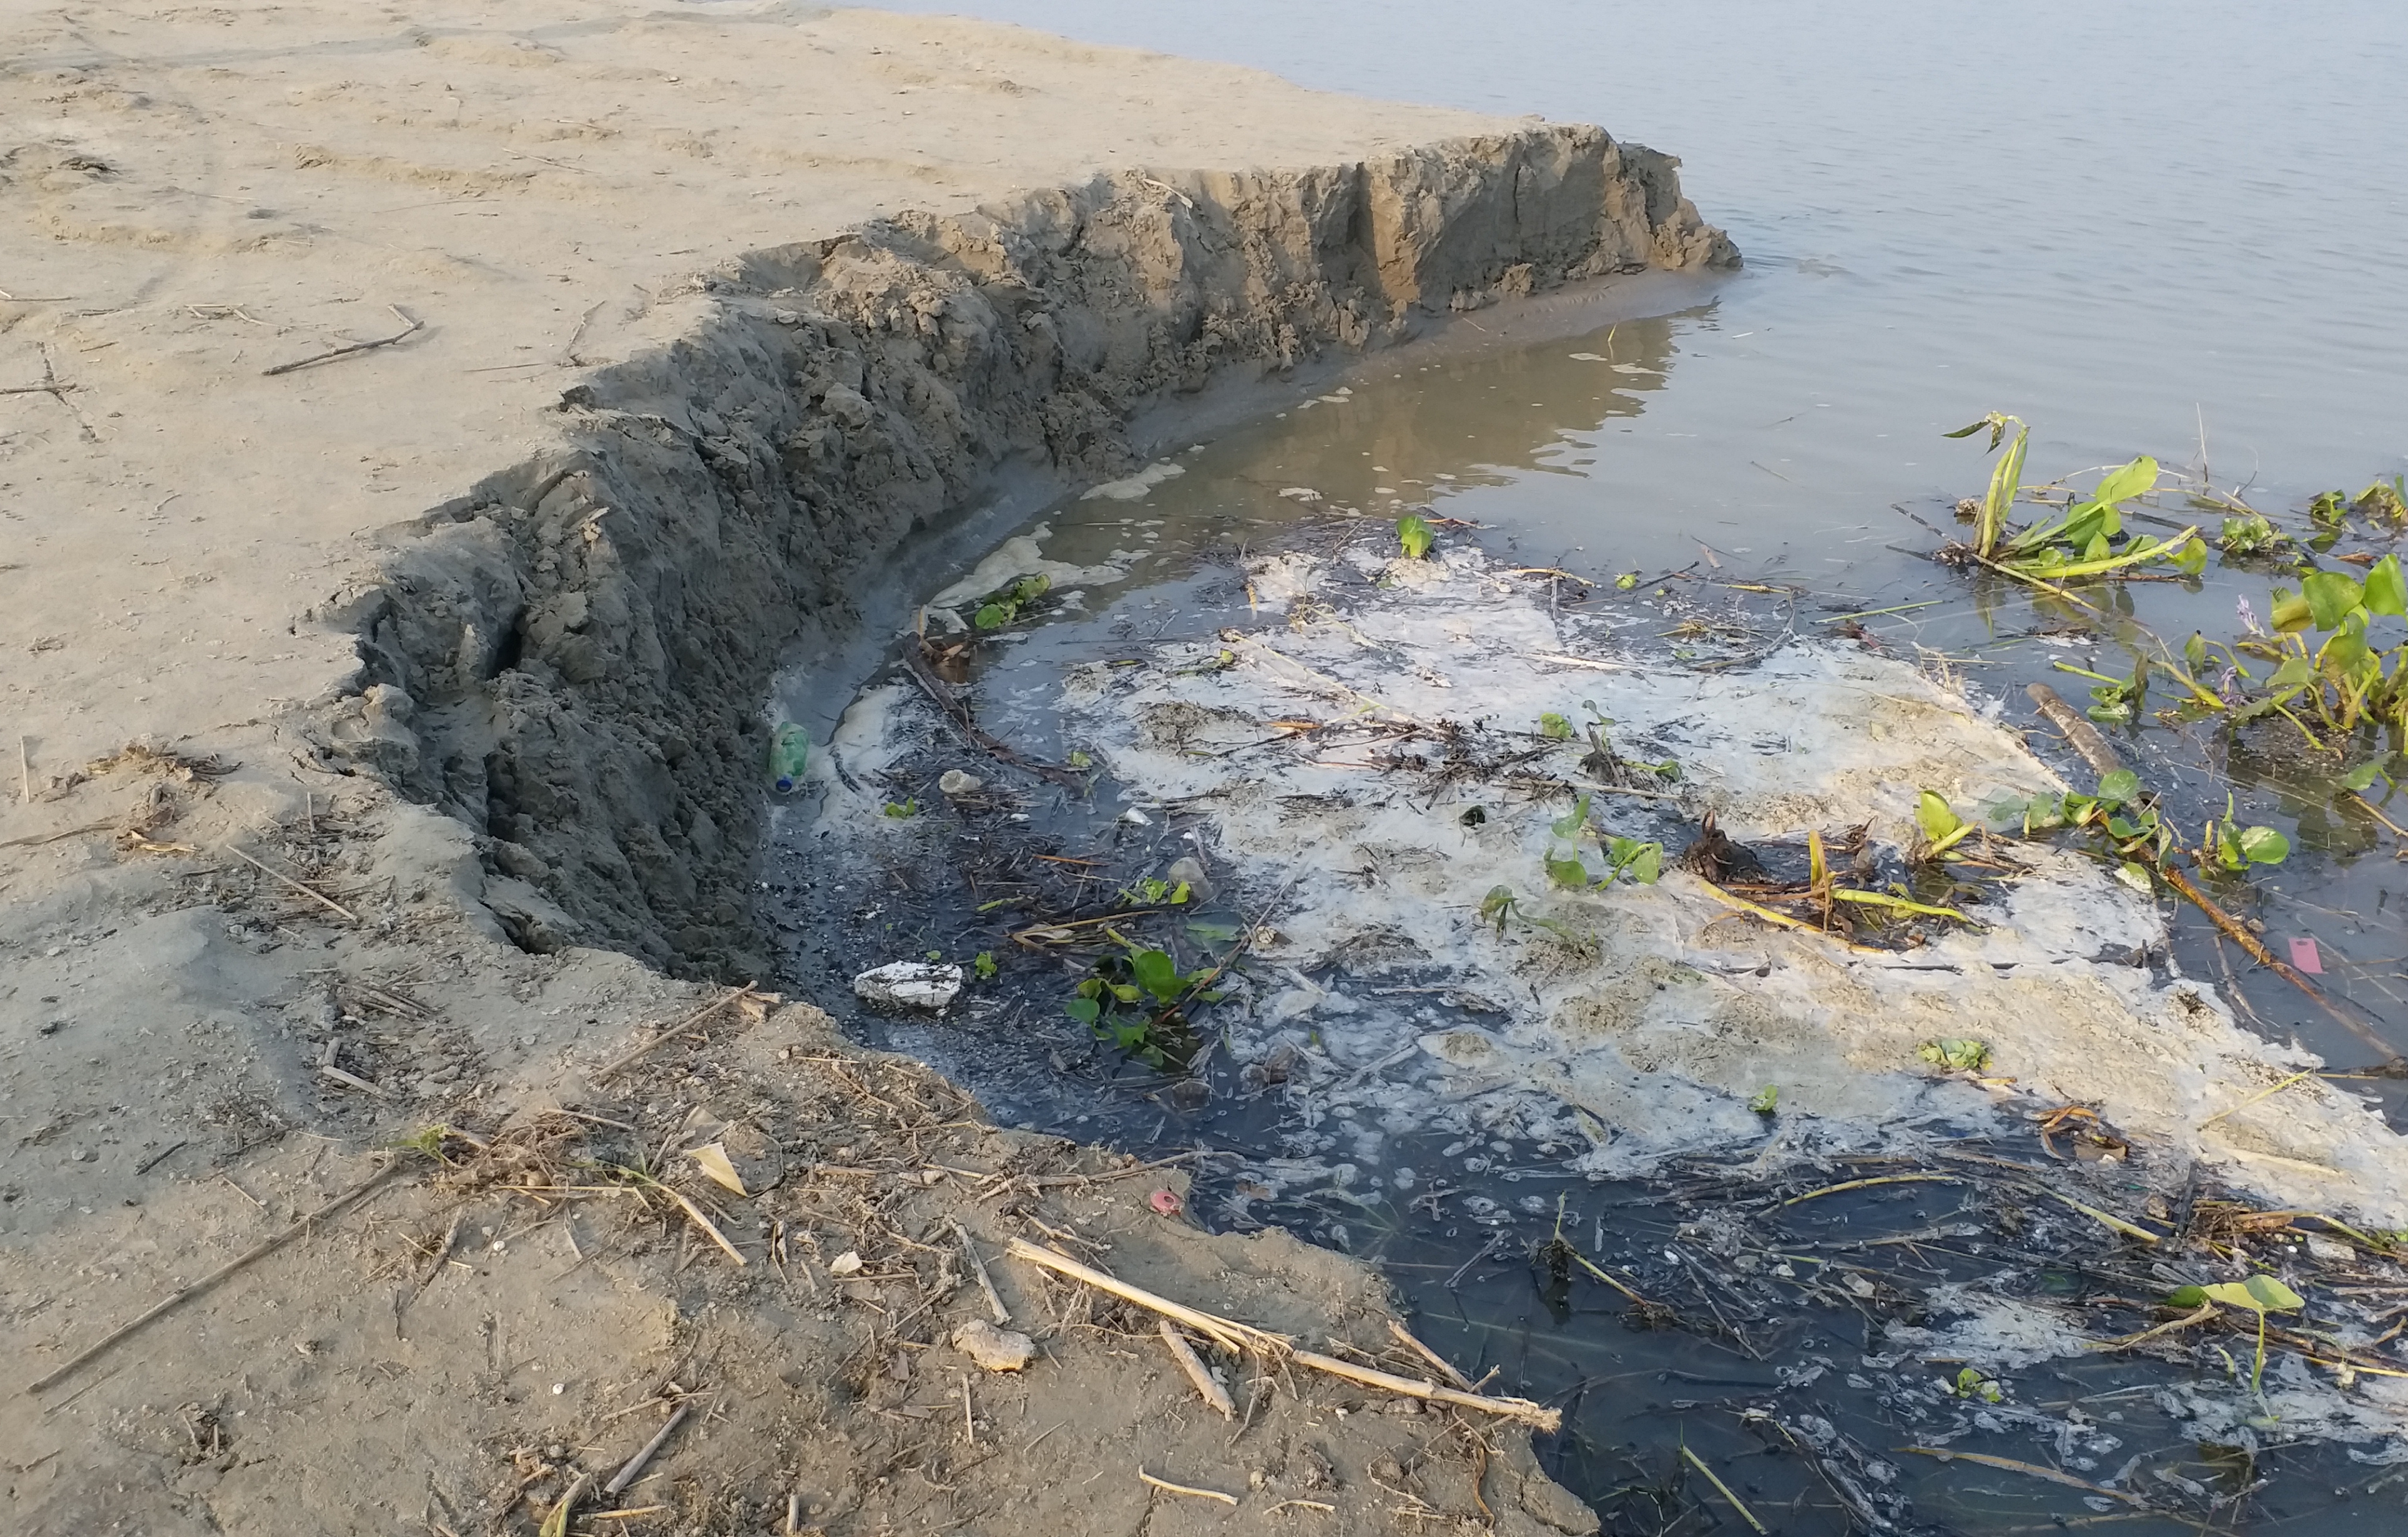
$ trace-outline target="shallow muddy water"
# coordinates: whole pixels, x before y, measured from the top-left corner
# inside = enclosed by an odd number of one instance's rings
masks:
[[[1280,622],[1250,600],[1244,562],[1262,550],[1334,547],[1408,510],[1455,520],[1493,561],[1574,573],[1551,601],[1625,606],[1632,642],[1670,664],[1747,655],[1793,634],[1951,668],[2017,727],[2034,725],[2023,685],[2049,682],[2081,706],[2090,672],[2128,674],[2137,621],[2163,637],[2234,635],[2240,598],[2267,612],[2269,573],[2218,559],[2200,581],[2090,589],[2101,620],[1925,561],[1989,468],[1979,446],[1939,437],[1995,407],[2033,420],[2030,481],[2155,452],[2291,524],[2310,493],[2362,486],[2408,464],[2397,338],[2408,333],[2401,129],[2379,108],[2408,62],[2408,23],[2390,7],[2333,5],[2304,18],[2236,7],[2026,7],[2009,22],[1884,7],[1501,7],[1411,26],[1394,6],[1113,7],[1001,1],[938,7],[1270,67],[1308,84],[1588,121],[1684,156],[1686,190],[1742,246],[1749,268],[1675,312],[1522,347],[1391,362],[1169,458],[1181,468],[1130,499],[1073,500],[1040,520],[1054,591],[968,664],[980,724],[1034,760],[1074,764],[1086,740],[1061,705],[1072,671]],[[851,1013],[864,1038],[930,1060],[977,1092],[997,1118],[1151,1152],[1205,1148],[1192,1199],[1211,1226],[1280,1223],[1383,1264],[1430,1341],[1468,1372],[1568,1408],[1544,1460],[1623,1532],[1746,1530],[1727,1501],[1679,1460],[1689,1446],[1775,1531],[2056,1530],[2390,1531],[2408,1524],[2408,1487],[2381,1438],[2337,1445],[2303,1397],[2282,1418],[2229,1419],[2230,1372],[2036,1352],[1998,1406],[1950,1389],[1952,1337],[1901,1348],[1934,1288],[1959,1281],[2087,1308],[2101,1336],[2154,1322],[2136,1303],[2170,1275],[2029,1213],[2011,1190],[1934,1181],[1955,1153],[2048,1168],[2028,1134],[1848,1154],[1822,1179],[1914,1177],[1788,1210],[1808,1185],[1743,1189],[1748,1143],[1628,1183],[1568,1171],[1586,1146],[1573,1120],[1500,1110],[1476,1131],[1477,1096],[1422,1118],[1366,1090],[1427,1071],[1412,1042],[1482,1015],[1431,978],[1389,973],[1348,989],[1403,1053],[1326,1054],[1270,1073],[1208,1046],[1189,1075],[1111,1052],[1059,1011],[1077,969],[1010,940],[1027,917],[1124,909],[1112,890],[1195,850],[1179,815],[1133,820],[1111,778],[1083,793],[1026,776],[946,734],[909,679],[889,668],[844,722],[799,709],[830,681],[797,676],[785,696],[847,773],[781,811],[772,875],[797,985],[837,1006],[856,970],[893,958],[998,956],[1001,970],[937,1023]],[[2228,894],[2278,951],[2306,939],[2354,1024],[2338,1023],[2220,942],[2196,911],[2170,908],[2174,969],[2219,986],[2267,1040],[2298,1041],[2341,1070],[2373,1069],[2408,1041],[2407,879],[2397,835],[2331,788],[2338,768],[2269,740],[2146,720],[2114,743],[2188,827],[2235,803],[2293,838],[2291,860]],[[1203,965],[1276,894],[1231,882],[1182,913],[1181,965]],[[878,859],[837,835],[850,814],[908,810]],[[2340,1082],[2408,1129],[2408,1084],[2379,1072]],[[982,776],[991,803],[955,806],[934,784],[946,766]],[[1548,1245],[1560,1237],[1613,1276],[1600,1281]],[[2072,784],[2096,777],[2067,752],[2043,750]],[[1898,1454],[1914,1444],[2021,1465]],[[1264,965],[1245,1009],[1282,982]]]

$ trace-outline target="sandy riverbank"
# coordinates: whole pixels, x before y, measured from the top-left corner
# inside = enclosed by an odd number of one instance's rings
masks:
[[[838,645],[898,543],[956,525],[1004,477],[1096,478],[1128,467],[1128,418],[1168,398],[1401,339],[1438,316],[1612,271],[1727,259],[1656,158],[1594,133],[1315,95],[1259,75],[969,24],[764,5],[664,8],[592,3],[516,8],[505,31],[480,7],[11,9],[0,184],[0,742],[23,748],[0,820],[0,1361],[22,1383],[351,1185],[376,1147],[437,1121],[541,1142],[552,1173],[620,1159],[716,1202],[741,1267],[655,1197],[532,1198],[524,1172],[413,1166],[387,1187],[42,1394],[0,1400],[15,1530],[532,1530],[540,1502],[624,1457],[689,1389],[709,1411],[626,1496],[673,1530],[771,1530],[791,1491],[837,1531],[921,1520],[1082,1531],[1219,1519],[1220,1505],[1141,1485],[1137,1473],[1329,1508],[1340,1530],[1384,1530],[1407,1503],[1512,1530],[1583,1525],[1512,1432],[1364,1409],[1364,1394],[1279,1394],[1240,1435],[1201,1424],[1166,1354],[1029,1271],[1000,1271],[1005,1298],[1049,1351],[1026,1378],[963,1390],[948,1331],[982,1309],[940,1243],[957,1211],[989,1254],[1005,1237],[1085,1233],[1107,1262],[1180,1297],[1304,1335],[1387,1349],[1361,1272],[1296,1249],[1204,1239],[1148,1201],[1152,1182],[1077,1183],[1075,1156],[992,1134],[925,1074],[856,1058],[809,1008],[714,1021],[615,1077],[602,1064],[703,995],[659,973],[751,975],[745,898],[761,691],[790,636]],[[681,1157],[725,1124],[767,1142],[788,1172],[731,1199]],[[1045,1472],[985,1455],[1043,1438]]]

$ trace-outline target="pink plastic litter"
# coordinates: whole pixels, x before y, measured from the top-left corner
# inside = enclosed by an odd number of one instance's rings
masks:
[[[2312,938],[2292,938],[2288,942],[2292,965],[2304,974],[2323,974],[2317,942]]]

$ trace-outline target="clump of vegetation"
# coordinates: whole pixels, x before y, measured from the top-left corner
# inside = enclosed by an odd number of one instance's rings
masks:
[[[2252,1392],[2260,1391],[2265,1357],[2267,1319],[2269,1313],[2300,1311],[2305,1307],[2305,1300],[2280,1280],[2269,1274],[2256,1274],[2242,1282],[2180,1287],[2168,1298],[2170,1306],[2196,1308],[2212,1303],[2255,1314],[2258,1321],[2257,1355],[2251,1380]]]
[[[1979,1073],[1990,1065],[1993,1055],[1987,1043],[1979,1040],[1944,1038],[1924,1042],[1918,1047],[1917,1056],[1922,1060],[1948,1070]]]
[[[1120,896],[1129,906],[1175,906],[1187,904],[1192,897],[1190,885],[1186,881],[1172,882],[1157,877],[1145,877],[1138,881],[1134,886],[1121,889]]]
[[[1050,578],[1039,573],[1023,577],[982,598],[972,616],[973,626],[981,632],[996,630],[1015,622],[1050,591]]]
[[[1636,883],[1652,884],[1660,877],[1663,849],[1659,842],[1637,840],[1606,833],[1590,824],[1591,795],[1581,795],[1572,812],[1550,824],[1553,834],[1571,844],[1568,853],[1557,853],[1551,842],[1544,863],[1551,881],[1559,887],[1575,890],[1612,884],[1627,873]],[[1584,837],[1595,841],[1609,865],[1604,875],[1592,879],[1579,853]]]
[[[2220,549],[2229,555],[2243,558],[2272,553],[2293,541],[2261,514],[2253,511],[2225,518],[2217,543]]]
[[[1993,410],[1980,421],[1944,436],[1964,438],[1988,428],[1992,452],[2006,444],[1975,517],[1975,539],[1964,552],[1975,563],[2022,579],[2051,584],[2081,578],[2105,575],[2156,562],[2167,562],[2185,574],[2195,575],[2204,568],[2208,550],[2195,524],[2167,539],[2124,535],[2123,506],[2156,490],[2161,470],[2156,459],[2143,454],[2108,472],[2088,497],[2070,501],[2062,516],[2017,530],[2009,527],[2013,508],[2019,496],[2030,429],[2018,418]]]
[[[1182,1065],[1194,1050],[1194,1038],[1182,1011],[1189,1002],[1217,1002],[1221,995],[1206,988],[1218,968],[1182,973],[1168,953],[1122,940],[1123,953],[1104,955],[1064,1004],[1065,1013],[1122,1050],[1157,1068]]]
[[[1435,544],[1435,530],[1427,521],[1418,515],[1409,514],[1398,519],[1397,529],[1400,547],[1405,557],[1413,560],[1424,560]]]

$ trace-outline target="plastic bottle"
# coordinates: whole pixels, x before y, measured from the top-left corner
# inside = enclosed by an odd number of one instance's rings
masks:
[[[789,723],[780,725],[772,737],[769,752],[769,768],[775,789],[781,794],[791,794],[802,783],[808,760],[809,737],[805,727]]]

